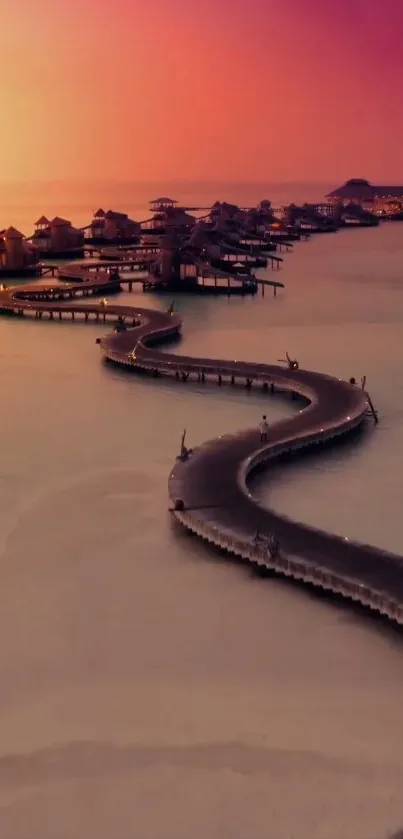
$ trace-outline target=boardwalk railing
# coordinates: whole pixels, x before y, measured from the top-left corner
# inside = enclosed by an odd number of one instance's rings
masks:
[[[342,575],[329,570],[324,562],[323,566],[319,564],[312,564],[299,558],[285,556],[280,553],[273,558],[264,546],[254,543],[250,543],[237,538],[229,532],[225,532],[202,520],[190,511],[182,511],[177,510],[174,515],[186,528],[206,541],[234,556],[252,564],[265,568],[278,574],[316,587],[351,600],[382,615],[403,626],[403,604],[397,600],[387,596],[382,592],[351,577],[346,574]]]

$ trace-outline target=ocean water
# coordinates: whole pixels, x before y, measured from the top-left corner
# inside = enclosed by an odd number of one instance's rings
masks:
[[[294,410],[291,403],[251,392],[142,380],[102,366],[95,341],[103,326],[5,320],[0,320],[0,369],[2,393],[0,652],[0,839],[189,839],[384,839],[403,826],[403,643],[400,635],[347,608],[336,607],[283,582],[257,580],[245,569],[225,563],[174,526],[169,514],[166,484],[184,426],[191,444],[258,422],[264,408],[272,422]],[[260,500],[303,521],[401,552],[403,370],[403,226],[390,224],[374,230],[345,231],[295,244],[279,275],[287,287],[275,298],[234,299],[175,296],[184,321],[182,352],[273,361],[290,352],[303,366],[345,377],[364,375],[381,419],[378,428],[369,428],[361,442],[263,476],[254,488]],[[4,221],[23,228],[47,207],[21,197],[19,207],[3,206]],[[56,211],[82,224],[87,204],[79,194]],[[171,300],[138,293],[119,297],[137,305],[165,307]],[[246,203],[271,194],[233,187],[228,196]],[[207,202],[224,193],[194,190],[191,203]],[[122,208],[118,194],[98,201]],[[143,194],[131,205],[146,208]],[[72,206],[81,207],[82,217],[76,220]]]

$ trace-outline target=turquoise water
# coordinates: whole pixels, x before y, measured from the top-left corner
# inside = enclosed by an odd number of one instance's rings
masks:
[[[258,422],[263,406],[272,421],[293,410],[290,402],[269,400],[258,393],[140,380],[102,366],[95,340],[103,328],[92,325],[0,320],[2,396],[0,652],[0,835],[12,839],[86,839],[90,836],[149,839],[262,839],[382,839],[403,824],[402,645],[400,637],[349,611],[324,603],[284,583],[256,580],[246,571],[219,561],[204,547],[174,528],[167,509],[166,481],[185,426],[191,444]],[[345,377],[365,375],[381,419],[359,444],[281,471],[270,484],[270,503],[293,517],[403,553],[403,536],[400,522],[402,421],[403,226],[396,224],[373,230],[347,231],[296,245],[279,276],[287,285],[276,299],[175,298],[184,318],[182,353],[274,361],[289,351],[303,366]],[[138,293],[119,297],[139,305],[166,306],[170,301]],[[268,482],[262,479],[255,490],[263,501],[268,501]]]

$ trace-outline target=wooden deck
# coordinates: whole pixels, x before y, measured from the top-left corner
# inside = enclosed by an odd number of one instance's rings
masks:
[[[108,333],[99,341],[104,359],[135,372],[155,376],[171,376],[183,386],[194,377],[198,382],[263,389],[269,399],[280,389],[303,401],[305,406],[294,415],[272,426],[266,443],[262,446],[257,429],[250,429],[205,443],[185,459],[177,459],[169,478],[169,492],[176,517],[187,529],[245,562],[342,595],[366,606],[403,625],[403,557],[341,538],[293,521],[258,505],[249,489],[249,481],[254,471],[286,453],[292,453],[301,448],[319,447],[350,435],[364,423],[368,406],[366,392],[350,384],[318,373],[276,366],[187,356],[161,351],[157,345],[178,335],[182,325],[178,314],[117,305],[104,301],[84,305],[80,297],[119,289],[120,285],[104,271],[87,271],[80,265],[79,279],[63,286],[32,284],[0,291],[0,313],[22,316],[95,319],[99,321],[117,321],[126,326],[126,331]],[[268,551],[267,540],[274,536],[279,542],[279,551]]]

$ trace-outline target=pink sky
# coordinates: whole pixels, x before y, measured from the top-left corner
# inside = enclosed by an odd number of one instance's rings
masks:
[[[378,181],[403,181],[403,110],[401,104],[403,0],[202,0],[107,0],[12,0],[2,11],[0,38],[3,71],[1,76],[2,128],[0,139],[0,181],[62,178],[166,180],[170,179],[339,181],[355,175]]]

